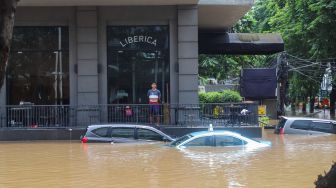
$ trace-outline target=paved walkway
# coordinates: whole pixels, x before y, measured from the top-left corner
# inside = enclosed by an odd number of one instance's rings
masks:
[[[321,110],[322,109],[317,109],[313,112],[315,113],[308,113],[310,112],[302,113],[301,111],[297,111],[293,113],[292,111],[286,111],[286,115],[292,117],[290,116],[295,117],[311,117],[323,119],[336,119],[334,115],[334,117],[330,116],[330,112],[329,109]]]

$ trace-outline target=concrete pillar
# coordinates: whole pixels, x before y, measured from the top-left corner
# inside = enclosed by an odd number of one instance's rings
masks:
[[[199,104],[198,93],[198,9],[197,5],[189,5],[187,6],[178,6],[178,51],[179,83],[179,89],[178,93],[179,97],[179,104]]]
[[[77,7],[77,13],[76,11],[77,19],[77,27],[76,25],[77,33],[77,105],[94,105],[98,104],[98,40],[97,21],[98,23],[97,14],[97,7]]]

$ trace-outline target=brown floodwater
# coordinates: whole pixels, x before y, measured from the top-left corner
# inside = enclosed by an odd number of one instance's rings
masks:
[[[92,187],[96,188],[113,187],[147,187],[151,188],[162,187],[173,187],[177,188],[188,187],[227,187],[231,188],[240,187],[258,188],[265,187],[291,187],[295,188],[302,187],[313,187],[317,175],[329,169],[333,161],[336,161],[336,135],[275,135],[270,131],[264,131],[264,139],[272,141],[273,145],[267,149],[249,150],[241,148],[198,148],[179,150],[167,147],[157,143],[153,144],[83,144],[76,142],[4,142],[0,143],[0,188],[15,188],[19,187],[30,188],[77,187]]]

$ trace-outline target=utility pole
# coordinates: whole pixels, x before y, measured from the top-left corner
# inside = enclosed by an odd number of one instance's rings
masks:
[[[278,55],[277,60],[277,77],[278,89],[278,93],[277,100],[278,98],[277,105],[277,113],[278,117],[281,116],[285,115],[285,111],[284,107],[286,102],[286,95],[288,88],[288,63],[285,59],[284,53],[283,55],[282,53]]]

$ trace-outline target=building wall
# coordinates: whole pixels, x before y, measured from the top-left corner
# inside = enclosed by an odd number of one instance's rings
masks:
[[[264,99],[263,101],[262,99],[262,104],[265,105],[266,105],[267,115],[269,117],[272,119],[277,119],[277,100],[275,99]]]
[[[171,86],[170,99],[170,103],[198,103],[198,6],[155,6],[149,7],[143,6],[126,7],[128,6],[118,7],[107,6],[105,7],[19,7],[17,11],[15,24],[19,26],[69,26],[69,43],[70,60],[69,64],[70,84],[70,105],[76,105],[107,104],[107,50],[106,27],[110,25],[169,25],[170,29],[170,80]],[[5,85],[0,94],[0,104],[6,104]]]

